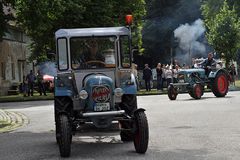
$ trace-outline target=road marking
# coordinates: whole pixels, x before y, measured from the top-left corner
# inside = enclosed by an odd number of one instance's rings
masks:
[[[15,130],[21,127],[25,126],[29,123],[29,119],[23,114],[19,112],[4,110],[0,110],[0,120],[4,125],[1,127],[0,125],[0,133],[10,132]]]

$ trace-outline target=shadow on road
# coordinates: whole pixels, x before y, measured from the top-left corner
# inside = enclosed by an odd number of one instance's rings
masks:
[[[188,158],[189,160],[195,159],[193,160],[202,159],[207,153],[207,151],[203,149],[197,150],[183,150],[165,151],[161,151],[158,147],[150,146],[146,154],[137,154],[134,149],[134,146],[132,142],[124,143],[120,141],[115,142],[91,143],[93,142],[87,143],[84,141],[74,139],[72,145],[72,151],[71,156],[68,160],[75,159],[100,159],[104,160],[123,159],[135,159],[139,160],[144,159],[150,160],[167,159],[171,160],[175,159],[179,160]],[[24,160],[43,159],[50,160],[61,159],[59,155],[58,145],[55,140],[55,134],[51,132],[49,133],[41,133],[21,132],[16,133],[10,133],[0,134],[1,144],[5,144],[0,146],[0,151],[1,159],[15,159]]]

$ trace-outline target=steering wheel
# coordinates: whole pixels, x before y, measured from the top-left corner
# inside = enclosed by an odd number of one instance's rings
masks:
[[[92,60],[85,62],[85,63],[89,65],[94,65],[94,64],[100,67],[105,67],[106,64],[102,61],[98,60]]]

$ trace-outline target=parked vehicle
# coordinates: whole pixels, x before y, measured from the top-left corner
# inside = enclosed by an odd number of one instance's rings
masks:
[[[137,153],[145,153],[148,147],[149,134],[148,129],[148,121],[143,109],[137,107],[137,99],[136,95],[137,89],[134,75],[131,72],[131,61],[132,57],[131,50],[131,40],[130,28],[126,27],[108,27],[104,28],[63,29],[58,30],[55,34],[57,46],[57,64],[58,72],[54,82],[55,90],[55,115],[56,139],[59,146],[60,154],[63,158],[70,156],[71,150],[72,136],[82,128],[91,124],[95,130],[102,131],[111,130],[111,128],[116,121],[120,135],[122,141],[133,141]]]
[[[205,70],[206,69],[199,68],[195,69],[185,69],[181,70],[178,74],[178,83],[171,83],[168,87],[168,96],[170,100],[176,100],[178,93],[188,92],[190,96],[194,98],[195,99],[200,99],[204,93],[204,91],[205,87],[210,88],[215,96],[218,97],[223,97],[227,94],[228,90],[229,82],[229,75],[227,71],[223,69],[219,69],[213,68],[209,74],[210,75],[206,75]]]

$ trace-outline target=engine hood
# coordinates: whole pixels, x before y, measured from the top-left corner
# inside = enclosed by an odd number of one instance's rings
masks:
[[[101,74],[90,74],[92,75],[87,75],[83,80],[83,87],[86,88],[90,87],[94,85],[98,86],[103,85],[107,85],[112,87],[113,82],[111,78],[105,75]]]
[[[83,88],[91,95],[91,99],[95,102],[99,102],[101,103],[110,101],[111,97],[113,93],[113,83],[112,79],[105,75],[101,74],[93,74],[85,77],[83,81]]]

